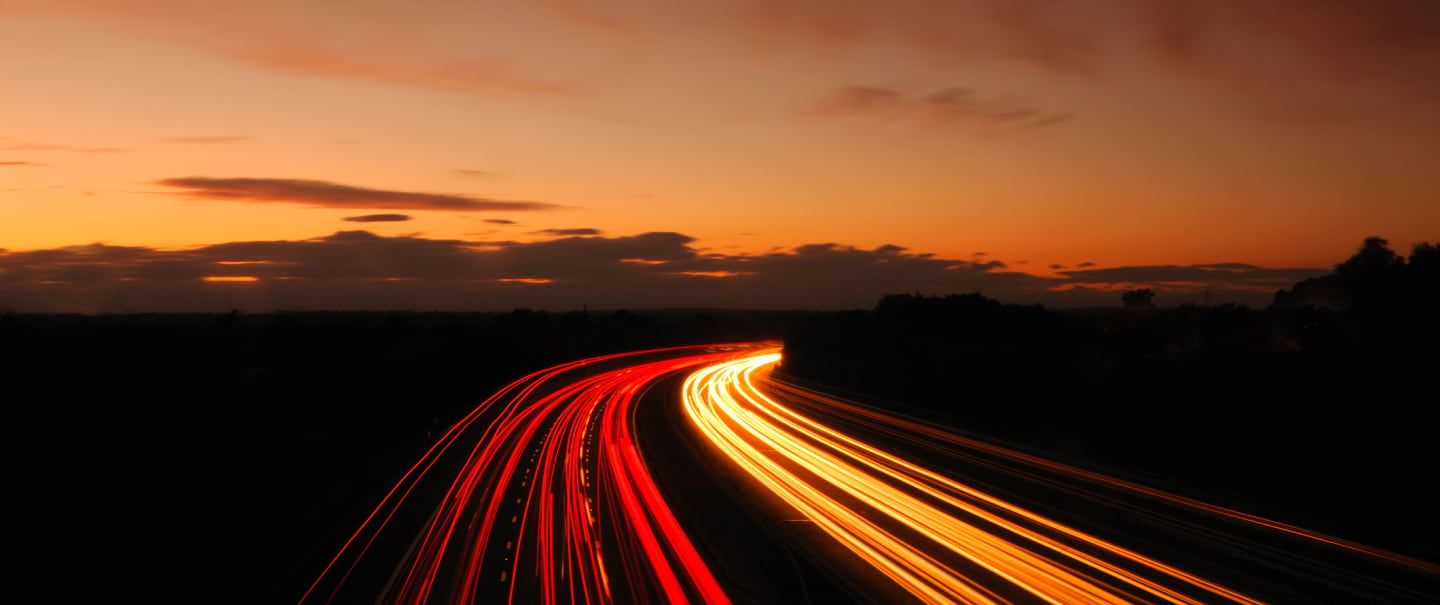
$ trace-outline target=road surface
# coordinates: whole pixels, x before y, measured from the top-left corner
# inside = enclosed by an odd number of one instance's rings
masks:
[[[708,366],[690,374],[683,386],[683,411],[701,435],[746,478],[760,514],[809,521],[787,524],[814,557],[854,571],[858,561],[884,579],[850,583],[859,601],[946,603],[1429,603],[1440,602],[1440,566],[1203,502],[1053,460],[925,422],[797,386],[771,376],[778,352]]]
[[[644,351],[593,358],[550,368],[515,381],[450,428],[375,509],[299,600],[303,603],[791,603],[807,599],[894,603],[1425,603],[1440,595],[1440,566],[1187,498],[916,419],[797,386],[772,375],[781,354],[773,342]],[[671,423],[636,422],[642,404],[669,406]],[[804,569],[820,569],[831,590],[789,586],[818,580]],[[776,549],[806,561],[774,566]]]

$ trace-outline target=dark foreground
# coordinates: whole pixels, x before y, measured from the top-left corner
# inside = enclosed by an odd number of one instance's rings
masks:
[[[1428,475],[1437,459],[1426,394],[1436,362],[1435,317],[1400,313],[1341,313],[1311,308],[1256,310],[1232,308],[1062,313],[965,297],[953,299],[889,298],[874,310],[849,313],[704,312],[551,314],[523,311],[501,314],[342,313],[83,316],[0,315],[0,352],[16,443],[25,443],[16,492],[36,561],[57,562],[88,582],[58,589],[247,603],[296,601],[296,579],[311,573],[437,435],[505,382],[536,369],[591,355],[658,346],[776,338],[787,340],[783,372],[796,383],[834,386],[861,399],[1056,454],[1062,459],[1120,470],[1177,492],[1427,560],[1440,560]],[[802,570],[813,564],[787,556],[782,562]]]

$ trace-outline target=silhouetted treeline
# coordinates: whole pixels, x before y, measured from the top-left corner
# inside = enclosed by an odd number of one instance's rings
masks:
[[[1333,274],[1301,281],[1291,289],[1277,292],[1275,304],[1282,307],[1317,306],[1354,310],[1364,313],[1424,313],[1440,301],[1440,246],[1424,243],[1415,245],[1408,260],[1389,248],[1387,240],[1377,237],[1366,238],[1357,254],[1336,266]]]
[[[1303,282],[1277,295],[1278,303],[1262,310],[1238,306],[1145,308],[1118,294],[1114,310],[1061,311],[1000,303],[977,294],[932,297],[903,294],[884,297],[874,309],[813,318],[797,327],[786,340],[784,374],[888,401],[901,408],[1084,461],[1150,474],[1197,494],[1222,498],[1229,503],[1439,560],[1440,523],[1433,519],[1432,468],[1440,459],[1440,435],[1429,420],[1436,405],[1440,313],[1434,246],[1420,245],[1408,264],[1373,237],[1331,276]],[[1312,304],[1320,283],[1334,307]]]
[[[349,532],[439,433],[506,383],[543,367],[588,356],[655,347],[780,337],[787,313],[708,311],[550,313],[518,309],[509,313],[289,312],[266,314],[0,315],[0,369],[10,433],[27,445],[12,462],[21,477],[14,502],[51,521],[30,524],[45,533],[37,543],[55,550],[54,560],[92,560],[76,573],[90,575],[118,569],[153,596],[188,586],[206,587],[204,602],[292,602],[298,595],[267,592]]]

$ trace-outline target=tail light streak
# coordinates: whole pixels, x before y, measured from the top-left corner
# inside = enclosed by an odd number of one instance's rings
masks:
[[[672,603],[728,604],[728,598],[668,507],[640,455],[631,426],[634,407],[646,387],[663,378],[694,367],[734,358],[737,353],[704,347],[683,347],[598,357],[565,364],[526,376],[502,389],[445,432],[384,498],[301,597],[302,604],[355,598],[354,573],[364,562],[376,570],[374,546],[403,508],[428,505],[411,497],[420,482],[431,476],[443,456],[461,454],[464,459],[442,498],[394,569],[377,602],[397,603],[484,602],[597,603],[657,600]],[[640,362],[588,376],[593,368],[619,366],[606,363],[649,354],[668,357],[660,361]]]

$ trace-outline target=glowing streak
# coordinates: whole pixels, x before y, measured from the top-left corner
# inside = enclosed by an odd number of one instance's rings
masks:
[[[606,603],[620,601],[727,604],[729,600],[670,510],[640,456],[631,426],[636,405],[646,386],[674,373],[736,357],[736,352],[710,352],[699,346],[591,358],[538,372],[508,385],[448,430],[391,491],[300,600],[328,600],[355,596],[343,591],[372,554],[373,547],[420,484],[442,459],[464,461],[397,566],[378,598],[368,594],[364,599],[395,603],[470,602]],[[593,375],[589,369],[639,354],[665,358]]]
[[[936,545],[984,569],[1013,586],[1049,603],[1126,603],[1149,599],[1172,603],[1259,602],[1244,595],[1065,526],[841,434],[783,406],[759,391],[754,381],[756,371],[777,361],[779,354],[768,354],[709,367],[693,373],[684,384],[684,406],[692,422],[720,449],[758,481],[876,569],[924,602],[996,603],[1003,599],[934,554]],[[869,520],[831,493],[885,514],[886,523]],[[1198,599],[1131,569],[1142,569],[1207,597]],[[907,541],[884,526],[899,528],[920,538]]]
[[[895,435],[920,435],[1005,459],[1063,474],[1083,481],[1121,490],[1222,518],[1254,525],[1274,532],[1321,542],[1338,548],[1412,568],[1432,575],[1440,574],[1440,565],[1246,513],[1193,499],[990,443],[956,434],[952,431],[917,421],[898,417],[892,413],[883,415],[861,405],[812,392],[771,379],[768,384],[779,391],[815,400],[828,408],[843,412],[865,423]]]

